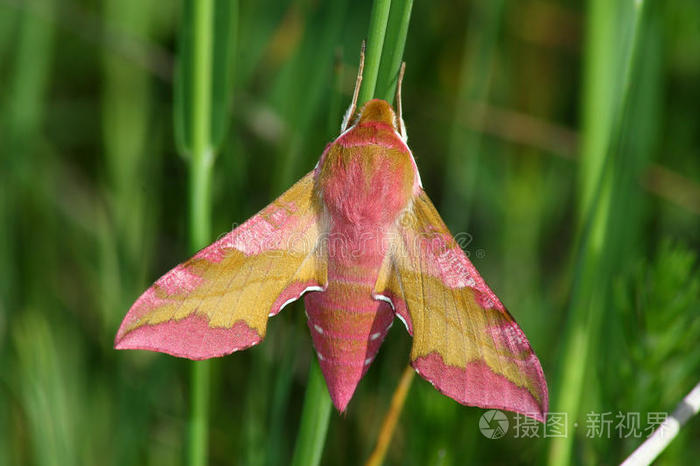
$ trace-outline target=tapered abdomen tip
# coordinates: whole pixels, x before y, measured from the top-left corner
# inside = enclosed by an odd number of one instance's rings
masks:
[[[337,410],[341,413],[345,411],[349,402],[353,396],[357,386],[363,375],[363,369],[336,363],[325,360],[319,360],[323,375],[326,382],[331,399]]]

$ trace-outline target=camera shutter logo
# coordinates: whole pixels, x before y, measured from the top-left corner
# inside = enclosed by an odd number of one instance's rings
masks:
[[[505,414],[499,410],[488,410],[480,418],[479,423],[479,427],[482,434],[489,439],[500,439],[508,432],[509,422]]]

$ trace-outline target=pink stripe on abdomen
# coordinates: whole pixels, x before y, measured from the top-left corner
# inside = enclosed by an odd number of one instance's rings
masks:
[[[334,404],[339,411],[344,411],[358,383],[373,361],[394,318],[394,313],[389,303],[372,299],[372,293],[382,257],[363,256],[360,262],[337,257],[329,257],[328,287],[324,292],[312,292],[305,295],[308,324],[321,368]]]

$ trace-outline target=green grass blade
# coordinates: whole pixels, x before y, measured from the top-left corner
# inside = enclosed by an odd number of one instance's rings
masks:
[[[643,15],[643,2],[634,2],[630,39],[624,55],[620,99],[611,106],[613,114],[610,118],[609,134],[601,163],[593,165],[586,175],[594,179],[587,184],[595,187],[582,229],[580,247],[576,265],[575,280],[570,303],[568,324],[565,336],[563,353],[558,380],[554,388],[552,411],[568,413],[569,422],[580,421],[579,417],[585,377],[599,336],[601,321],[607,305],[608,282],[617,252],[615,248],[622,239],[615,236],[622,230],[614,227],[615,214],[619,214],[619,199],[625,195],[619,182],[620,169],[625,163],[623,144],[624,131],[630,103],[629,99],[633,76],[636,69],[637,47]],[[568,465],[571,459],[574,436],[551,439],[548,460],[550,465]],[[595,27],[590,33],[595,34]],[[592,100],[583,103],[591,104]],[[594,1],[592,7],[597,7]]]
[[[584,222],[596,192],[597,185],[611,135],[612,119],[614,117],[615,97],[619,87],[619,70],[617,64],[622,57],[618,28],[618,23],[620,18],[619,7],[616,3],[603,0],[588,0],[586,23],[587,34],[584,50],[582,128],[584,136],[581,142],[579,180],[579,207],[580,223]]]
[[[401,65],[412,12],[413,0],[393,0],[390,13],[385,40],[385,45],[382,52],[381,63],[377,80],[375,96],[391,103],[394,99],[395,95],[398,76]]]
[[[211,387],[211,361],[196,361],[192,362],[190,382],[190,388],[191,392],[190,399],[189,437],[188,464],[195,466],[203,466],[207,464],[208,450],[210,395]]]
[[[214,15],[214,0],[194,1],[191,17],[184,20],[192,22],[191,77],[189,83],[191,116],[189,123],[191,141],[190,156],[190,249],[195,252],[207,244],[211,235],[211,204],[210,195],[211,173],[213,162],[213,150],[211,138],[212,63],[213,59],[212,45],[214,40],[212,26]]]
[[[192,7],[192,22],[191,95],[191,108],[190,199],[190,245],[193,252],[207,245],[211,234],[211,202],[210,195],[211,171],[213,163],[213,150],[211,138],[211,116],[212,48],[213,40],[212,27],[214,8],[214,0],[198,0]],[[198,361],[192,363],[191,382],[191,409],[189,425],[189,442],[188,461],[191,466],[203,466],[207,464],[210,387],[210,361]]]
[[[374,0],[370,20],[366,47],[365,64],[362,83],[358,98],[357,104],[359,109],[367,101],[376,96],[376,87],[387,27],[388,20],[391,7],[391,0]]]
[[[292,466],[315,466],[320,463],[329,422],[332,406],[324,378],[318,363],[314,357],[310,366],[307,390],[305,396],[299,432],[292,461]]]
[[[207,139],[214,151],[222,143],[228,123],[227,115],[231,104],[231,94],[233,87],[233,70],[237,39],[238,13],[238,0],[212,0],[212,18],[207,21],[207,34],[211,36],[210,43],[211,50],[206,51],[210,56],[207,60],[207,86],[209,95]],[[196,1],[184,0],[182,10],[183,19],[180,33],[178,62],[175,80],[175,136],[180,154],[190,154],[193,150],[196,123],[191,120],[195,117],[195,110],[192,106],[199,97],[192,93],[199,92],[194,85],[196,67],[204,64],[194,62],[197,51],[193,50],[200,43],[192,19],[200,5]]]

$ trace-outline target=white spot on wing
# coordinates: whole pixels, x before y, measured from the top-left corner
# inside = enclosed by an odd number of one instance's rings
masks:
[[[364,364],[367,365],[371,364],[371,363],[373,359],[373,357],[370,357],[365,360]]]
[[[317,352],[317,356],[320,361],[323,361],[325,359],[321,353],[319,352]]]
[[[378,294],[376,294],[373,296],[375,300],[377,300],[389,303],[394,311],[395,311],[395,307],[393,303],[390,298],[384,295]]]
[[[373,341],[377,339],[381,336],[381,334],[380,332],[376,332],[370,336],[370,340]]]
[[[314,328],[319,334],[323,334],[324,333],[323,328],[316,324],[314,324]]]

